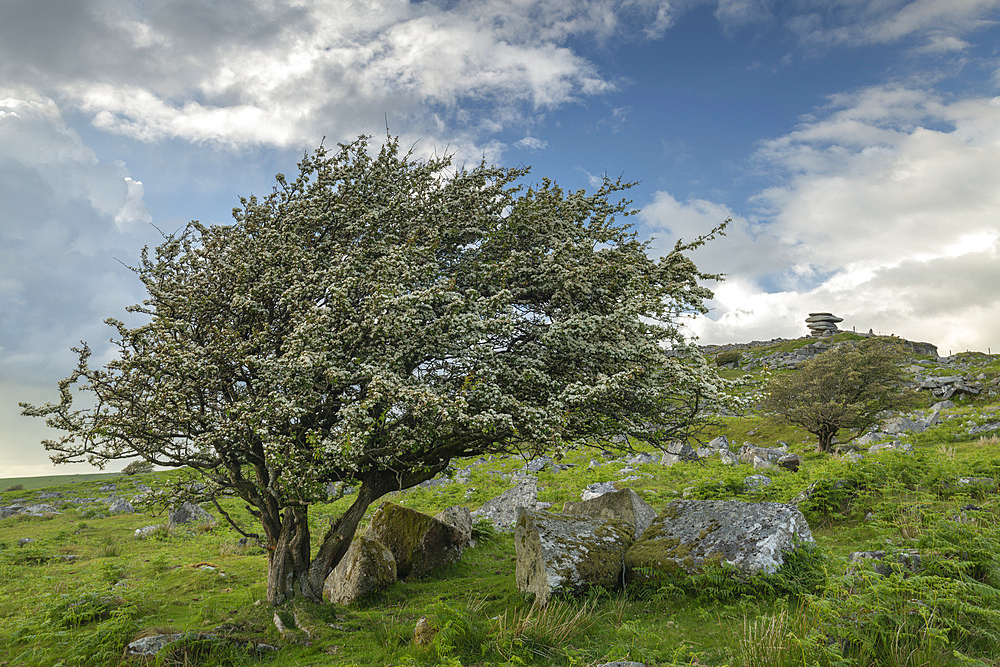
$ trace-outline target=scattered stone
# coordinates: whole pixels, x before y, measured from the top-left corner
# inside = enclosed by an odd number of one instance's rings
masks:
[[[108,493],[113,492],[117,490],[117,485],[113,483],[106,483],[99,486],[99,491],[103,493]]]
[[[123,498],[116,498],[111,504],[109,510],[109,514],[130,514],[135,512],[135,508],[128,501]]]
[[[553,593],[558,591],[581,592],[592,586],[601,586],[611,591],[620,586],[624,552],[632,540],[633,527],[621,520],[579,516],[569,516],[519,508],[514,535],[516,558],[515,580],[519,591],[534,594],[537,604],[545,605]]]
[[[17,543],[19,547],[21,547],[31,543],[33,543],[36,541],[32,538],[20,538]]]
[[[645,567],[670,573],[679,571],[696,572],[707,562],[722,560],[733,565],[745,576],[761,573],[775,573],[783,563],[783,553],[794,549],[799,543],[814,542],[809,527],[803,515],[792,505],[776,503],[748,503],[736,501],[675,500],[668,504],[643,535],[627,552],[625,558],[627,581],[644,578],[640,571]]]
[[[727,449],[725,450],[719,450],[718,453],[724,465],[735,465],[739,463],[738,456]]]
[[[656,516],[657,512],[631,489],[626,488],[616,492],[604,494],[589,500],[578,502],[566,502],[563,509],[563,514],[571,516],[586,516],[604,519],[616,519],[621,520],[633,527],[633,539],[638,539],[650,524]]]
[[[884,451],[894,451],[909,454],[913,454],[914,450],[912,445],[908,443],[904,443],[894,440],[889,442],[876,444],[869,447],[868,452],[872,454]]]
[[[553,458],[546,456],[541,456],[530,461],[525,465],[524,470],[530,473],[538,473],[553,463]]]
[[[38,499],[49,499],[62,498],[63,494],[59,492],[43,492],[38,494]]]
[[[755,458],[760,459],[766,464],[777,465],[779,460],[790,454],[785,447],[773,448],[756,446],[748,442],[744,442],[738,453],[738,459],[740,463],[754,464]],[[764,465],[754,465],[754,467],[769,467]]]
[[[25,516],[42,517],[53,514],[60,514],[53,505],[45,504],[38,504],[26,505],[15,503],[15,504],[0,507],[0,519],[16,516]]]
[[[924,424],[916,422],[905,416],[892,417],[884,421],[881,429],[881,432],[891,436],[907,432],[920,433],[925,429]]]
[[[857,566],[863,563],[869,563],[874,561],[872,568],[874,572],[882,576],[888,576],[893,572],[892,563],[898,564],[910,572],[917,572],[921,567],[921,556],[914,550],[909,550],[897,553],[894,559],[887,561],[887,553],[883,550],[855,552],[848,555],[849,564],[856,566],[847,568],[849,573],[857,571]]]
[[[967,433],[970,435],[977,435],[994,432],[1000,429],[1000,422],[991,422],[985,424],[972,427],[968,429]]]
[[[598,482],[588,485],[581,494],[582,501],[588,501],[606,494],[615,493],[617,490],[615,486],[615,482],[607,481],[609,482]]]
[[[879,442],[884,439],[886,435],[877,431],[873,431],[864,434],[855,440],[854,443],[857,447],[867,448]]]
[[[378,541],[359,534],[354,538],[346,554],[324,581],[323,598],[330,603],[348,605],[361,598],[386,589],[395,583],[397,579],[396,561],[391,551]]]
[[[182,525],[196,523],[208,523],[215,524],[216,522],[213,516],[201,507],[188,501],[184,501],[179,507],[172,508],[168,513],[168,527],[172,528],[178,525]]]
[[[660,458],[645,452],[641,452],[625,460],[628,465],[640,465],[657,463],[660,459]]]
[[[137,539],[146,539],[153,535],[161,529],[161,526],[157,525],[151,525],[138,528],[134,531],[134,537]]]
[[[499,496],[489,500],[471,514],[474,520],[485,519],[493,523],[498,530],[507,531],[512,530],[517,519],[517,507],[536,508],[538,489],[536,477],[528,477]]]
[[[408,577],[420,577],[441,566],[458,561],[461,557],[465,541],[463,534],[455,527],[420,512],[386,501],[378,509],[372,517],[366,536],[383,544],[392,554],[395,560],[397,577],[401,579]]]
[[[126,655],[151,656],[155,656],[169,644],[176,642],[185,637],[185,633],[174,633],[170,634],[163,634],[142,638],[129,643],[126,649]]]
[[[437,633],[437,631],[430,623],[426,617],[420,617],[416,623],[413,635],[412,644],[419,646],[429,646],[433,641]]]
[[[661,465],[670,466],[680,462],[697,461],[699,457],[695,450],[691,446],[684,442],[675,442],[669,443],[660,461]]]
[[[752,475],[744,478],[744,483],[748,491],[754,491],[769,486],[773,481],[767,476],[757,474],[759,475]]]
[[[786,454],[777,460],[776,465],[780,468],[788,470],[796,473],[801,465],[801,458],[795,454]]]

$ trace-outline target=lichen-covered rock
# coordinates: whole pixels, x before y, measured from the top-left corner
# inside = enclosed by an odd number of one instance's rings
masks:
[[[524,478],[515,486],[496,497],[487,501],[477,510],[471,512],[473,519],[486,519],[493,523],[498,530],[508,531],[512,529],[517,519],[517,508],[522,507],[530,509],[536,509],[538,492],[537,479],[533,477]]]
[[[460,532],[463,537],[463,546],[468,546],[472,540],[473,521],[471,513],[469,509],[465,507],[456,505],[447,508],[438,513],[434,518],[454,527]]]
[[[134,506],[123,498],[116,498],[111,504],[109,508],[109,514],[130,514],[135,512]]]
[[[914,550],[908,550],[889,555],[885,550],[872,551],[854,552],[848,555],[848,574],[853,574],[865,563],[870,564],[871,570],[882,576],[889,576],[893,571],[892,563],[898,564],[898,568],[912,573],[921,570],[922,560],[920,554]]]
[[[433,642],[436,635],[437,631],[425,616],[418,619],[414,629],[412,643],[417,646],[430,646]]]
[[[607,481],[605,482],[598,482],[589,484],[581,494],[582,501],[588,501],[606,494],[615,493],[617,490],[613,481]]]
[[[682,442],[671,442],[668,445],[660,461],[661,465],[670,466],[680,462],[697,461],[699,457],[695,450],[689,444]]]
[[[172,508],[168,513],[168,526],[172,528],[177,525],[196,523],[216,523],[214,517],[200,506],[185,500],[180,506]]]
[[[620,491],[606,494],[581,502],[566,502],[563,509],[564,515],[581,516],[587,516],[606,519],[619,519],[633,526],[633,539],[638,539],[650,524],[656,516],[656,511],[631,489],[626,488]]]
[[[163,634],[145,637],[136,640],[128,644],[125,654],[129,656],[155,656],[168,645],[183,639],[186,635],[183,633],[173,633],[169,634]]]
[[[777,448],[759,447],[747,442],[745,442],[741,447],[738,454],[738,458],[741,463],[753,464],[755,468],[767,466],[755,463],[755,459],[759,458],[768,464],[777,465],[778,461],[790,453],[783,447]]]
[[[612,591],[621,585],[624,553],[632,541],[632,526],[624,521],[583,516],[568,516],[542,511],[519,508],[514,534],[516,557],[515,581],[519,591],[534,594],[537,602],[544,605],[555,591],[581,592],[592,586],[601,586]]]
[[[347,552],[324,582],[323,599],[331,603],[347,605],[365,596],[384,590],[397,581],[397,571],[395,559],[391,551],[384,545],[377,541],[364,536],[355,536]]]
[[[398,578],[421,577],[436,568],[459,560],[466,542],[460,530],[431,516],[385,501],[373,516],[366,536],[381,543],[387,547],[395,559]]]
[[[884,451],[891,451],[909,454],[913,454],[914,450],[913,446],[908,443],[902,443],[896,440],[888,442],[875,444],[868,448],[868,452],[872,454]]]
[[[776,503],[750,503],[734,501],[675,500],[670,503],[625,555],[626,580],[642,579],[639,569],[649,568],[669,573],[698,571],[708,562],[726,562],[734,566],[745,576],[775,572],[783,563],[783,553],[792,550],[799,543],[813,541],[810,529],[803,515],[794,506]]]
[[[150,525],[138,528],[134,532],[135,539],[147,539],[161,530],[161,526],[157,525]]]

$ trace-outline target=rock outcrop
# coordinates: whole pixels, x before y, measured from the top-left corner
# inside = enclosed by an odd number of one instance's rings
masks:
[[[516,557],[515,581],[519,591],[533,593],[538,604],[546,604],[553,593],[561,591],[579,593],[593,586],[600,586],[612,590],[621,586],[624,553],[632,541],[633,527],[622,520],[555,514],[551,512],[519,508],[514,534]]]
[[[563,514],[571,516],[586,516],[595,518],[620,520],[632,526],[633,539],[638,539],[656,517],[657,512],[631,489],[626,488],[620,491],[603,495],[592,499],[580,502],[566,502],[563,509]]]
[[[433,569],[458,561],[467,542],[461,531],[457,528],[420,512],[386,501],[375,512],[365,536],[382,544],[393,554],[396,566],[396,573],[399,579],[424,576]]]
[[[810,529],[804,517],[794,506],[776,503],[750,503],[735,501],[676,500],[671,502],[625,555],[626,580],[641,578],[640,570],[648,568],[668,573],[699,571],[707,562],[731,563],[743,575],[775,572],[783,563],[783,553],[794,549],[798,543],[813,541]]]
[[[831,336],[839,331],[837,324],[843,321],[843,318],[836,317],[831,313],[809,313],[809,317],[805,320],[810,331],[812,337],[819,338]]]
[[[517,510],[520,506],[536,510],[538,503],[537,496],[538,492],[537,479],[533,477],[522,478],[519,483],[499,496],[489,500],[478,509],[472,512],[473,519],[486,519],[493,523],[496,528],[503,531],[508,531],[512,530],[517,519]]]

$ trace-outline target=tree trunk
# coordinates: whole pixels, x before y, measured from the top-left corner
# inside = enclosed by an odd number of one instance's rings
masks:
[[[308,577],[310,592],[310,598],[316,601],[322,601],[322,593],[326,579],[346,553],[353,539],[358,525],[370,505],[387,492],[365,481],[360,488],[356,499],[346,512],[333,523],[326,533],[319,549],[309,568]]]
[[[292,597],[302,594],[308,594],[308,572],[310,557],[310,540],[307,507],[285,507],[282,512],[279,529],[276,535],[265,524],[265,531],[268,535],[268,562],[267,599],[272,604],[279,604]]]
[[[819,438],[819,451],[824,452],[829,452],[832,448],[834,438],[837,432],[837,429],[821,428],[817,434]]]
[[[261,517],[268,540],[269,567],[268,571],[267,598],[270,604],[279,604],[295,596],[302,596],[321,604],[325,580],[347,552],[358,525],[371,504],[390,491],[405,489],[431,478],[446,467],[448,461],[443,461],[437,466],[409,471],[399,475],[390,471],[381,471],[363,480],[355,500],[345,513],[334,522],[324,536],[316,557],[310,561],[310,539],[306,506],[285,507],[279,517],[262,510]]]

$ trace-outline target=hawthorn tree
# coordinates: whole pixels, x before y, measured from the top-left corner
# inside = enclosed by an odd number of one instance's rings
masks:
[[[143,256],[135,270],[149,297],[129,310],[146,318],[135,328],[110,318],[117,356],[101,368],[90,367],[91,348],[81,345],[77,370],[60,383],[61,402],[22,408],[66,433],[44,443],[56,463],[85,460],[95,464],[137,456],[163,467],[188,467],[203,476],[211,493],[237,495],[260,521],[269,556],[267,598],[274,604],[299,594],[320,601],[324,581],[346,551],[368,506],[386,493],[414,486],[444,471],[452,459],[494,453],[533,455],[583,443],[606,445],[613,436],[635,437],[656,446],[687,436],[714,405],[727,400],[722,381],[675,327],[679,315],[702,311],[711,293],[700,281],[717,277],[700,273],[685,253],[712,237],[708,234],[653,261],[630,227],[615,219],[633,212],[619,195],[629,184],[607,181],[595,193],[565,192],[549,180],[528,189],[518,185],[528,170],[486,166],[455,168],[449,158],[416,159],[391,139],[375,154],[365,136],[334,151],[323,147],[304,157],[295,180],[279,175],[269,196],[243,198],[230,226],[192,223]],[[330,524],[313,555],[307,518],[310,504],[328,501],[325,484],[359,484],[354,503]],[[74,396],[83,393],[86,407],[75,407]]]
[[[801,364],[792,373],[773,376],[767,383],[761,407],[780,421],[798,425],[818,437],[818,451],[829,452],[840,429],[850,432],[845,442],[855,439],[876,423],[881,412],[910,406],[914,393],[905,387],[906,378],[901,367],[903,352],[899,340],[891,337],[871,337],[856,343],[843,343]]]

